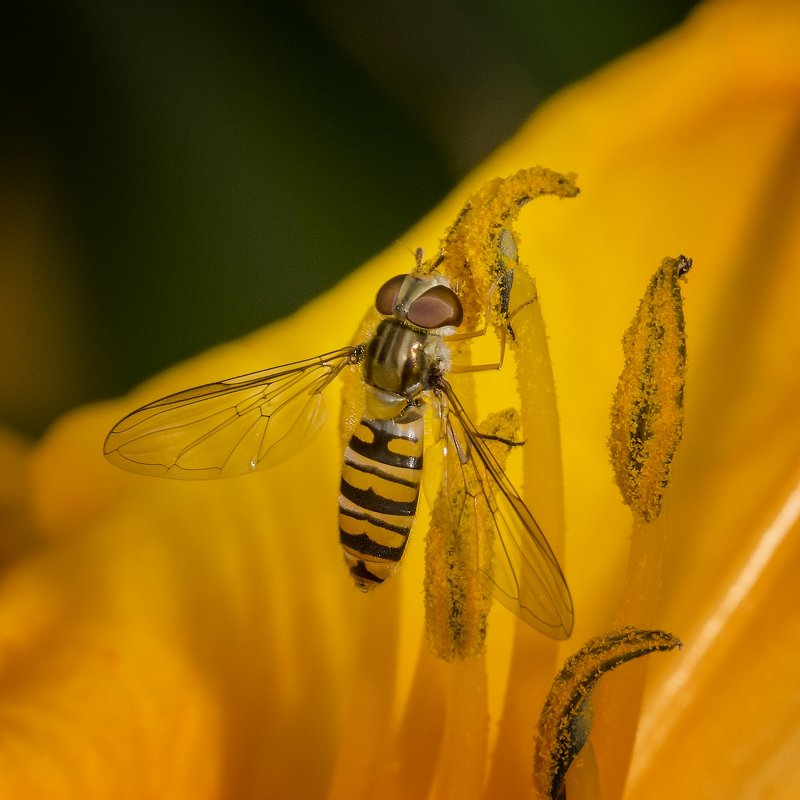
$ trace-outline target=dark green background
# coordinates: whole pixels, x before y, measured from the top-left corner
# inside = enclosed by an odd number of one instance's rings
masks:
[[[194,2],[123,3],[113,0],[17,3],[3,24],[3,168],[7,173],[21,157],[43,163],[61,201],[58,223],[66,228],[90,311],[93,345],[89,378],[38,403],[5,403],[0,419],[28,433],[36,433],[68,405],[118,393],[170,363],[292,311],[401,234],[471,168],[517,128],[544,97],[679,22],[693,4],[690,0],[584,1],[467,0],[357,3],[305,0],[292,3]]]

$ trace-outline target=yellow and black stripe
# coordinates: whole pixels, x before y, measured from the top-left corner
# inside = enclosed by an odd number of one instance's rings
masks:
[[[349,571],[359,589],[367,591],[380,584],[394,572],[403,554],[417,508],[423,458],[424,421],[421,413],[411,412],[398,419],[377,419],[363,418],[353,434],[346,449],[340,488],[339,513],[340,539]]]

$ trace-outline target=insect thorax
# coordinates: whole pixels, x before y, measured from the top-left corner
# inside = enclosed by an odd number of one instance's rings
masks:
[[[448,351],[441,336],[414,328],[396,318],[387,318],[381,321],[368,345],[364,363],[364,378],[367,385],[367,401],[370,406],[376,403],[378,407],[370,410],[376,417],[391,418],[402,412],[410,400],[422,392],[432,388],[439,377],[449,364]]]

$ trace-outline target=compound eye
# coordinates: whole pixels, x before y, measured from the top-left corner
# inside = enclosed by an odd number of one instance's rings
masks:
[[[463,318],[463,310],[459,299],[449,287],[442,285],[437,285],[428,290],[413,302],[408,311],[408,319],[412,324],[425,329],[434,329],[449,326],[459,326]]]
[[[375,304],[377,311],[384,316],[390,316],[394,314],[400,289],[407,275],[397,275],[386,282],[378,291],[376,295]]]

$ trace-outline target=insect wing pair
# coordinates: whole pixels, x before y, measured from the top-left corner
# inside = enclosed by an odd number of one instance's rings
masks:
[[[147,404],[120,420],[108,435],[103,450],[114,465],[139,474],[178,479],[203,479],[236,476],[275,465],[289,458],[310,442],[325,420],[323,392],[346,367],[359,366],[374,359],[376,335],[365,344],[341,348],[319,356],[178,392]],[[459,454],[460,469],[446,475],[448,491],[475,505],[494,528],[494,557],[490,574],[486,575],[498,600],[534,628],[554,638],[566,638],[572,630],[573,608],[565,579],[541,529],[470,418],[444,374],[443,363],[436,362],[421,369],[425,379],[420,389],[410,389],[396,420],[426,402],[441,417],[443,434]],[[379,502],[375,512],[355,513],[355,517],[368,517],[377,533],[359,534],[354,556],[344,548],[350,571],[360,588],[368,588],[384,579],[371,576],[368,587],[358,577],[365,564],[358,551],[378,553],[391,574],[401,556],[416,509],[416,493],[402,528],[387,522],[386,507],[390,500]],[[401,319],[390,316],[384,321],[405,336],[412,329],[425,349],[429,336],[437,348],[447,327],[426,332],[404,318],[408,309],[398,302]],[[385,291],[420,280],[409,276],[405,284],[397,276],[378,292],[378,310],[386,314]],[[390,536],[401,533],[402,547],[390,548],[372,541],[383,534]],[[432,295],[442,294],[448,283],[438,280]],[[388,472],[379,465],[363,467],[372,474]],[[411,291],[412,295],[426,297],[425,285]],[[365,420],[379,429],[385,421]],[[377,391],[365,381],[366,394]],[[340,530],[343,512],[340,498]],[[405,397],[388,391],[390,397]],[[405,363],[397,371],[408,371]],[[377,502],[373,491],[370,502]],[[422,302],[431,304],[430,296]]]

